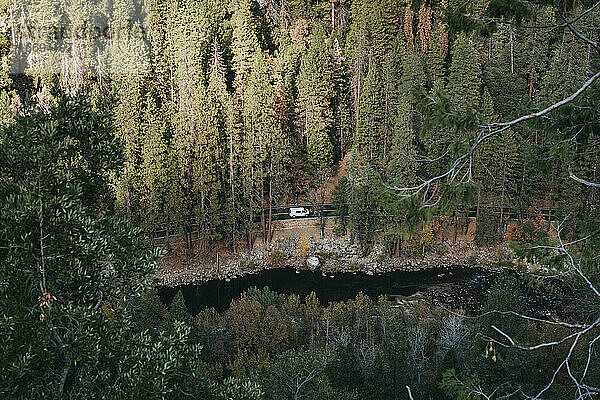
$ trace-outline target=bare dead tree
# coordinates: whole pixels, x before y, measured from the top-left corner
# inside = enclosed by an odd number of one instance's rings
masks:
[[[417,382],[421,384],[421,378],[425,371],[427,363],[427,357],[425,353],[425,332],[420,326],[416,325],[408,328],[407,332],[408,350],[408,359],[417,376]]]
[[[465,322],[464,315],[458,314],[451,314],[443,323],[438,341],[438,355],[441,359],[450,349],[454,349],[458,353],[465,340],[469,333],[469,329]]]
[[[309,365],[299,366],[299,367],[285,384],[287,387],[294,400],[298,400],[300,398],[305,397],[305,393],[303,391],[309,383],[319,376],[323,369],[326,361],[320,358],[316,361],[314,365]]]

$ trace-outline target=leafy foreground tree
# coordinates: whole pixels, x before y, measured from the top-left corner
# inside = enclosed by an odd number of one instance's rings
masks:
[[[112,199],[107,177],[118,167],[121,156],[116,149],[120,147],[114,135],[110,110],[106,101],[91,103],[80,97],[57,96],[57,102],[46,111],[33,108],[0,131],[0,366],[0,398],[187,398],[260,398],[260,392],[252,386],[232,380],[219,384],[208,379],[199,369],[200,346],[188,342],[189,328],[178,321],[166,332],[154,336],[145,330],[140,332],[133,323],[132,300],[140,296],[150,273],[154,270],[157,251],[147,253],[141,230],[110,216]]]

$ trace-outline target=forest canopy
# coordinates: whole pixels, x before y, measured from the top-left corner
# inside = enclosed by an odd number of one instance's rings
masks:
[[[437,399],[562,398],[593,399],[600,393],[596,343],[600,336],[599,200],[600,2],[587,0],[442,0],[438,1],[296,0],[0,0],[0,366],[0,398],[116,398],[281,399],[428,398]],[[179,293],[167,309],[150,284],[163,250],[149,247],[148,233],[159,223],[198,224],[204,242],[228,244],[233,250],[262,234],[267,243],[273,226],[269,210],[278,205],[325,202],[327,183],[340,165],[348,166],[331,195],[341,229],[350,231],[367,253],[378,234],[398,244],[434,216],[477,206],[476,246],[493,245],[507,238],[508,213],[519,216],[519,231],[511,238],[515,257],[557,273],[553,278],[566,281],[574,308],[564,319],[526,316],[526,293],[532,286],[558,291],[544,276],[500,273],[488,294],[482,316],[466,316],[463,311],[416,307],[401,314],[384,298],[373,300],[361,294],[348,302],[321,304],[314,293],[304,299],[252,288],[221,313],[209,308],[192,317]],[[543,207],[556,211],[552,236],[545,232],[535,212]],[[499,216],[480,206],[498,206]]]
[[[597,116],[585,111],[597,106],[597,89],[593,85],[578,98],[579,104],[554,113],[550,121],[512,126],[469,151],[483,129],[545,108],[570,95],[598,71],[599,53],[594,47],[599,16],[594,2],[428,1],[333,1],[329,2],[285,1],[118,0],[87,2],[85,8],[75,1],[29,0],[6,16],[12,28],[4,54],[13,58],[13,70],[25,74],[4,86],[18,91],[20,102],[33,90],[44,105],[52,103],[52,88],[58,86],[67,92],[115,93],[114,119],[125,157],[124,166],[112,176],[118,212],[148,228],[154,223],[197,218],[207,240],[237,241],[260,228],[265,236],[270,227],[263,214],[260,226],[253,220],[264,208],[306,200],[327,180],[333,165],[348,156],[359,171],[373,171],[386,187],[411,188],[445,173],[455,159],[470,151],[467,180],[457,171],[452,183],[468,183],[467,192],[479,203],[508,207],[524,212],[533,206],[569,204],[569,219],[588,214],[597,202],[597,191],[587,189],[571,179],[571,175],[597,183],[597,151],[584,151],[596,141]],[[443,179],[422,196],[421,202],[436,204],[440,197],[469,202],[465,194],[449,193]],[[574,33],[561,18],[576,18],[582,13]],[[359,175],[350,184],[354,192],[363,180]],[[591,35],[587,42],[576,35]]]

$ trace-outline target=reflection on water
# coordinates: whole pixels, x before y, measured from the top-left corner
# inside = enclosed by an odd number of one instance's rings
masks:
[[[476,268],[433,268],[417,271],[398,271],[372,276],[360,273],[350,274],[324,275],[320,272],[301,271],[285,268],[264,271],[258,274],[238,278],[230,281],[210,281],[205,283],[174,288],[163,288],[158,291],[164,303],[169,304],[177,291],[182,290],[188,309],[195,314],[205,307],[213,307],[220,311],[226,310],[232,299],[238,298],[243,291],[255,286],[260,288],[267,286],[273,291],[286,294],[296,294],[303,298],[314,290],[323,305],[333,301],[345,301],[354,297],[361,291],[374,299],[381,295],[393,297],[429,293],[436,297],[441,296],[440,301],[447,293],[452,295],[444,303],[455,308],[462,308],[475,312],[485,300],[486,294],[496,274],[487,270]]]

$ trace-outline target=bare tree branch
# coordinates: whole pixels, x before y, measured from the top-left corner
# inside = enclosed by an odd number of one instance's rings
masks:
[[[510,315],[514,316],[531,321],[550,325],[566,327],[566,328],[579,329],[585,328],[589,325],[583,324],[576,324],[560,321],[546,320],[530,316],[512,311],[505,311],[493,310],[479,314],[476,316],[470,316],[455,312],[446,308],[442,308],[446,311],[450,313],[455,315],[460,316],[466,319],[479,319],[489,315],[495,314],[504,315]]]
[[[579,38],[593,47],[599,52],[600,52],[600,47],[597,42],[592,40],[583,34],[577,29],[574,26],[572,22],[568,20],[565,12],[564,11],[560,13],[562,18],[565,22],[565,24],[571,32]]]
[[[568,167],[569,177],[577,182],[587,186],[594,187],[599,187],[600,189],[600,183],[594,183],[583,179],[576,176],[572,171],[571,167],[570,166]]]
[[[410,400],[414,400],[410,387],[407,384],[406,386],[408,393],[408,395]]]
[[[525,345],[517,343],[511,336],[495,326],[490,327],[505,340],[498,340],[485,335],[486,339],[504,347],[511,347],[527,351],[531,351],[558,345],[573,340],[565,357],[555,370],[549,383],[533,396],[526,395],[526,398],[537,400],[552,387],[560,371],[564,370],[577,389],[577,399],[590,399],[600,394],[600,388],[588,385],[585,382],[592,356],[592,348],[600,338],[598,334],[588,345],[588,352],[585,369],[578,378],[571,368],[570,362],[574,350],[580,342],[583,336],[600,327],[600,316],[596,318],[591,324],[571,324],[560,322],[553,322],[553,324],[576,329],[576,331],[565,336],[558,340],[539,343],[534,345]],[[566,257],[566,263],[568,270],[574,273],[581,278],[596,297],[600,299],[600,293],[583,271],[580,257],[576,260],[567,247],[588,240],[599,232],[595,232],[580,239],[565,243],[562,239],[561,232],[562,222],[556,224],[557,238],[560,245],[554,246],[537,246],[533,248],[544,248],[555,251]],[[521,316],[517,313],[508,312],[529,320],[542,321],[525,316]]]
[[[548,29],[553,30],[557,28],[566,27],[567,27],[567,22],[560,24],[537,25],[533,26],[523,26],[524,28],[535,29]],[[589,8],[583,12],[578,16],[570,21],[568,21],[572,24],[576,23],[578,21],[591,12],[600,5],[600,1],[599,1],[595,3]]]
[[[480,137],[476,143],[476,145],[490,137],[518,124],[528,120],[538,118],[547,114],[574,100],[592,85],[600,76],[600,72],[598,72],[588,79],[579,89],[569,96],[538,112],[537,112],[522,116],[509,122],[497,123],[491,123],[483,126],[486,127],[502,127],[503,129],[497,131],[493,131],[485,135]]]
[[[395,186],[384,184],[385,188],[401,192],[401,197],[413,197],[434,184],[447,178],[450,184],[457,182],[464,183],[471,182],[472,178],[473,157],[476,149],[480,147],[486,140],[526,121],[538,118],[543,117],[555,110],[573,101],[589,88],[594,82],[600,78],[600,71],[592,76],[577,90],[569,96],[553,104],[542,110],[522,116],[511,121],[505,122],[484,124],[480,127],[480,131],[477,137],[470,146],[470,151],[456,158],[450,167],[443,173],[429,179],[423,180],[421,184],[403,187]],[[590,186],[595,186],[596,184],[579,179],[580,183],[586,182]],[[466,167],[466,170],[460,175],[462,171]],[[423,201],[428,201],[425,197]]]
[[[591,363],[593,347],[600,338],[600,334],[596,335],[597,330],[600,326],[600,316],[596,316],[593,322],[588,324],[548,320],[532,317],[512,311],[503,311],[493,310],[474,317],[460,315],[463,318],[480,318],[488,314],[511,315],[533,322],[552,325],[570,329],[570,332],[555,340],[530,345],[520,343],[497,326],[492,326],[493,331],[500,335],[500,339],[485,337],[489,340],[504,347],[510,347],[528,351],[533,351],[569,343],[568,352],[555,370],[549,382],[536,395],[528,395],[520,390],[526,398],[534,400],[541,399],[557,381],[558,374],[562,371],[572,381],[577,392],[577,399],[591,399],[600,394],[600,389],[585,383]],[[511,121],[484,124],[479,127],[478,135],[470,141],[468,151],[456,157],[447,170],[430,179],[424,179],[417,185],[403,187],[384,185],[389,189],[400,191],[402,198],[424,194],[423,201],[434,200],[433,196],[429,195],[431,186],[439,187],[439,182],[443,180],[449,183],[466,183],[471,182],[475,152],[488,139],[529,120],[540,118],[549,119],[548,114],[572,102],[593,85],[600,77],[600,72],[596,72],[587,79],[576,91],[559,101],[539,111],[524,115]],[[581,254],[576,258],[570,250],[571,246],[583,243],[599,233],[599,231],[569,242],[564,242],[561,236],[561,222],[555,225],[559,244],[550,246],[536,246],[531,249],[547,249],[557,256],[563,257],[567,273],[581,279],[595,298],[600,299],[600,291],[585,273]],[[546,26],[552,29],[560,27],[567,28],[576,37],[600,53],[600,46],[598,42],[587,36],[578,29],[575,24],[600,6],[600,1],[596,1],[593,5],[573,19],[568,18],[566,11],[558,10],[564,20],[564,24],[555,24]],[[570,364],[575,348],[595,329],[595,337],[587,345],[587,359],[584,370],[580,372],[573,371]],[[461,382],[455,377],[459,383],[469,387],[473,393],[490,400],[496,391],[489,396],[473,383]],[[576,176],[569,165],[569,177],[579,183],[594,188],[600,187],[600,183],[591,182]],[[569,139],[572,144],[578,145],[576,135]],[[436,161],[441,158],[430,159],[421,156],[420,160]],[[411,389],[407,386],[410,398],[412,399]],[[446,310],[455,315],[459,315],[450,310]]]

